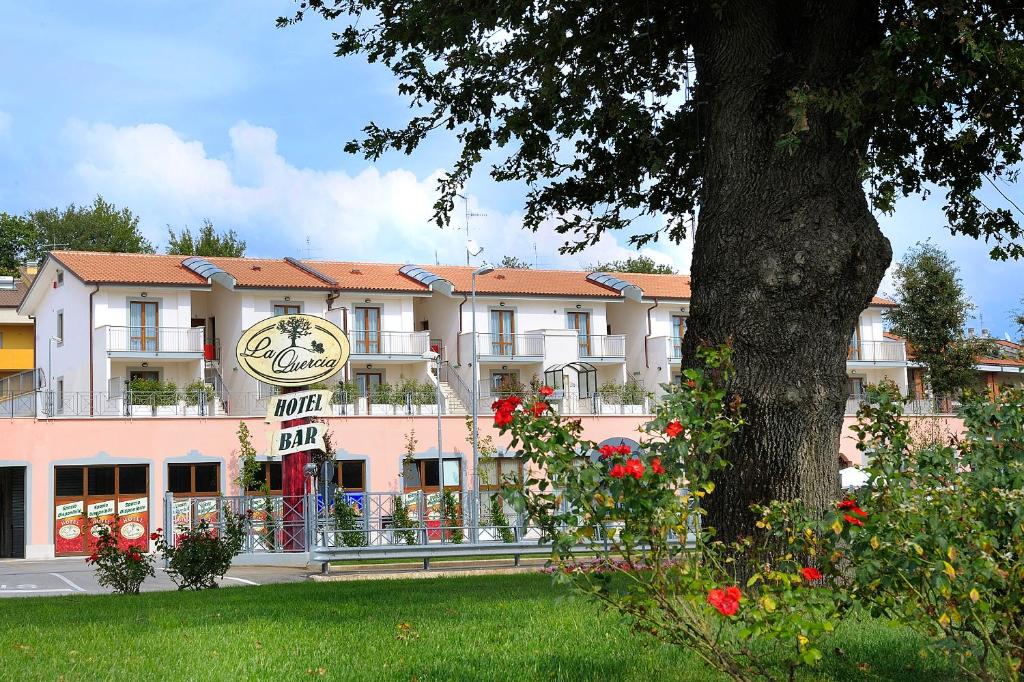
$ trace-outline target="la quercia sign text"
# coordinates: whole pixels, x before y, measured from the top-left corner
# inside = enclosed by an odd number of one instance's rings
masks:
[[[344,332],[326,319],[310,315],[297,314],[271,317],[254,325],[243,333],[236,346],[236,358],[241,368],[255,378],[268,384],[287,387],[306,386],[324,381],[339,372],[348,360],[350,348],[349,342]]]

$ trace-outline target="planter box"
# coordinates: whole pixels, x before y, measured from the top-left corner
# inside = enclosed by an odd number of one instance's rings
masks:
[[[397,406],[389,404],[371,404],[368,413],[372,415],[392,416],[396,414],[404,414],[404,406]]]
[[[414,405],[413,408],[414,414],[425,415],[437,415],[437,404],[425,404],[423,405]]]
[[[161,406],[156,406],[154,410],[154,416],[175,416],[182,413],[183,409],[176,405],[165,405]]]
[[[331,404],[331,413],[336,416],[350,416],[356,414],[356,404],[352,403],[345,404]]]

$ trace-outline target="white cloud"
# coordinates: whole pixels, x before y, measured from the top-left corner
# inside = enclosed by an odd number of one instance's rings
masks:
[[[13,120],[11,115],[0,109],[0,137],[2,137],[9,133]]]
[[[128,206],[143,217],[148,236],[160,244],[166,239],[166,226],[198,225],[207,216],[221,228],[233,227],[250,245],[250,254],[270,256],[297,255],[310,237],[314,257],[399,262],[433,262],[435,258],[448,263],[464,262],[463,213],[457,207],[451,227],[441,231],[430,222],[440,168],[424,178],[402,169],[381,172],[372,166],[354,175],[341,170],[316,170],[294,166],[277,151],[277,132],[242,121],[229,130],[230,152],[222,158],[213,158],[200,141],[190,140],[164,124],[149,124],[121,127],[72,121],[65,130],[72,149],[72,185],[84,195],[99,193],[118,204]],[[470,194],[470,211],[488,215],[471,218],[471,236],[485,248],[484,256],[495,261],[506,255],[514,255],[544,267],[576,267],[589,262],[634,256],[637,252],[610,236],[580,255],[561,256],[556,252],[565,239],[548,229],[532,234],[520,229],[520,215],[482,206]],[[641,252],[686,272],[690,266],[690,242],[681,245],[659,244]]]

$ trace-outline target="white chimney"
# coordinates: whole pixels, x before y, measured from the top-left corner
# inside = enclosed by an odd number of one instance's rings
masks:
[[[989,330],[985,328],[981,328],[981,334],[982,338],[989,338],[990,334]]]
[[[975,336],[975,328],[971,327],[967,329],[967,334],[968,338],[974,338]]]

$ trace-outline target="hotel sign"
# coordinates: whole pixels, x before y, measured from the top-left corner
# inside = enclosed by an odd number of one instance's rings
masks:
[[[326,416],[330,414],[330,403],[333,391],[327,390],[309,390],[289,393],[273,396],[268,401],[268,407],[265,423],[278,422],[303,418]]]
[[[324,381],[339,372],[348,360],[350,345],[344,332],[326,319],[310,315],[297,314],[271,317],[252,326],[243,333],[236,346],[236,358],[241,368],[256,379],[272,385],[288,387],[305,386]]]
[[[326,425],[319,423],[312,423],[272,432],[271,435],[269,456],[278,456],[310,450],[326,450],[326,445],[324,439],[327,429]]]

